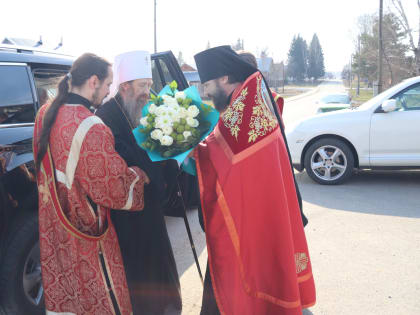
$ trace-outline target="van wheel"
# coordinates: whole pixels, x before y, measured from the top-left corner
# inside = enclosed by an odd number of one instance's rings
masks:
[[[333,185],[342,183],[351,176],[354,168],[354,156],[347,144],[340,140],[333,138],[324,138],[317,141],[310,146],[306,152],[304,159],[304,163],[307,174],[315,181],[321,184],[328,185]]]
[[[31,212],[25,212],[24,215],[17,217],[13,227],[10,231],[2,264],[0,267],[0,303],[7,315],[22,314],[44,314],[44,299],[41,275],[38,223],[38,216],[36,211]]]

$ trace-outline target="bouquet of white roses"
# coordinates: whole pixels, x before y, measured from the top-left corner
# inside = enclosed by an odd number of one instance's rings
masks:
[[[165,87],[158,96],[152,95],[151,101],[145,108],[143,112],[143,116],[140,120],[140,126],[133,131],[138,144],[148,152],[153,161],[170,158],[174,158],[181,162],[185,158],[183,154],[178,160],[177,156],[193,148],[206,136],[210,133],[218,119],[218,113],[210,106],[202,103],[197,90],[191,87],[184,91],[177,91],[177,84],[174,80],[170,85]]]

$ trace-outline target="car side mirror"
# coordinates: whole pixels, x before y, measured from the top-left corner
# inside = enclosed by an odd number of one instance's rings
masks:
[[[396,100],[394,99],[388,99],[390,100],[386,100],[382,105],[382,110],[386,113],[392,112],[393,111],[397,108],[396,104]]]

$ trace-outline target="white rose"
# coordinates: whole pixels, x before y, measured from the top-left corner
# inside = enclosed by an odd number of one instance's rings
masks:
[[[194,127],[195,128],[199,126],[199,124],[198,120],[191,117],[187,117],[186,120],[187,124],[191,127]]]
[[[163,105],[161,105],[157,107],[155,111],[155,114],[158,116],[162,116],[166,114],[167,107]]]
[[[183,134],[184,138],[187,139],[191,136],[192,136],[192,133],[189,131],[184,131]]]
[[[187,112],[188,112],[188,116],[194,118],[199,114],[199,110],[197,106],[193,105],[192,105],[188,107]]]
[[[154,114],[156,112],[157,106],[153,103],[151,104],[150,104],[148,108],[148,112],[151,114]]]
[[[172,118],[169,116],[158,116],[155,120],[155,124],[156,128],[162,129],[168,126],[172,126],[172,122],[173,122]]]
[[[169,107],[177,107],[179,106],[177,100],[175,98],[171,97],[168,98],[164,100],[164,104]]]
[[[172,137],[168,135],[164,135],[160,140],[161,145],[165,146],[169,146],[173,144],[173,139]]]
[[[147,127],[148,125],[148,123],[147,118],[149,117],[143,117],[140,119],[140,123],[143,127]]]
[[[163,137],[163,133],[162,130],[158,129],[156,129],[151,132],[151,138],[155,140],[159,140]]]
[[[169,109],[168,107],[167,113],[169,117],[174,118],[178,113],[179,112],[175,109],[170,107]]]
[[[167,125],[163,127],[162,130],[165,135],[169,135],[173,132],[173,128],[171,126]]]
[[[188,113],[186,109],[182,107],[181,107],[179,111],[179,117],[182,118],[186,118],[188,117]]]
[[[178,112],[176,112],[172,117],[172,119],[173,123],[177,123],[180,122],[180,116]]]
[[[185,93],[183,92],[178,92],[176,93],[175,94],[175,99],[179,99],[180,98],[184,100],[186,97]]]

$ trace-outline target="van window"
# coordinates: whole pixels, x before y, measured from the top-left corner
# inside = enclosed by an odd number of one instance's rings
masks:
[[[160,64],[163,74],[165,82],[165,84],[170,84],[174,79],[169,70],[167,65],[164,60],[160,59],[159,60]]]
[[[28,72],[25,66],[0,65],[0,124],[34,123],[35,114],[33,98],[29,78]]]
[[[46,103],[50,103],[54,99],[57,94],[58,90],[58,83],[67,72],[62,70],[46,69],[37,69],[33,72],[38,98],[38,102],[40,107]]]
[[[159,70],[158,66],[158,62],[156,59],[152,59],[152,77],[153,81],[152,90],[158,93],[162,90],[163,86],[162,81]]]

